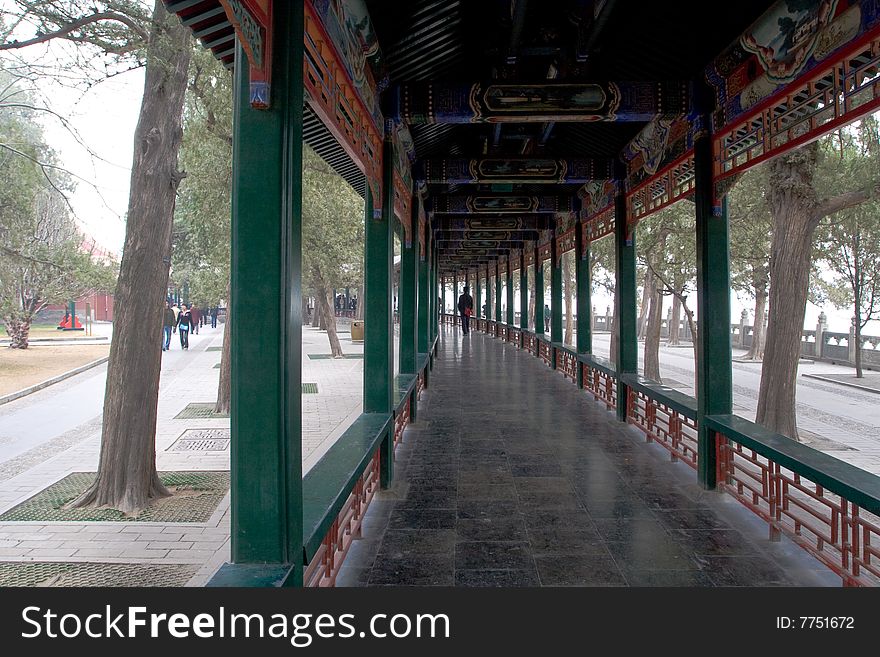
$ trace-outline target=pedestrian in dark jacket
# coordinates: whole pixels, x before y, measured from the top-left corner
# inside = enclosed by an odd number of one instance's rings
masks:
[[[192,316],[189,308],[184,303],[178,316],[177,326],[180,336],[181,348],[187,351],[189,346],[188,341],[189,334],[192,327]]]
[[[166,300],[163,315],[163,343],[162,350],[166,351],[170,349],[170,344],[172,329],[175,325],[175,315],[170,305],[170,302]]]
[[[461,320],[462,331],[465,336],[469,333],[469,319],[473,312],[473,299],[469,293],[469,287],[465,286],[461,295],[458,300],[458,310],[460,314]]]

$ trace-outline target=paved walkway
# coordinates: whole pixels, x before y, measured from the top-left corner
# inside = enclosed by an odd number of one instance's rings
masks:
[[[877,393],[845,386],[835,381],[810,378],[805,375],[815,375],[833,379],[854,381],[854,368],[821,361],[802,360],[798,366],[797,389],[797,413],[800,438],[807,445],[880,476],[880,398]],[[671,347],[661,344],[660,353],[660,372],[664,383],[694,397],[694,354],[691,346]],[[750,420],[755,420],[762,367],[762,363],[733,362],[733,400],[735,413]],[[594,339],[595,353],[607,358],[610,348],[610,334],[595,334]],[[865,370],[866,381],[873,381],[874,386],[880,384],[880,373]],[[639,372],[643,371],[643,343],[639,342]],[[734,358],[744,356],[746,350],[734,349]]]
[[[97,468],[106,366],[101,367],[0,407],[0,515],[73,472],[93,472]],[[229,556],[229,500],[227,495],[207,522],[193,523],[108,522],[0,522],[0,562],[60,562],[174,564],[189,567],[193,574],[188,585],[203,585]],[[199,335],[190,336],[190,351],[182,352],[173,335],[172,350],[163,354],[156,443],[157,466],[160,471],[229,470],[229,450],[205,451],[176,451],[169,448],[190,429],[229,429],[229,419],[175,419],[190,402],[212,403],[216,398],[223,325],[219,329],[202,328]],[[302,381],[317,384],[318,394],[303,394],[303,470],[309,470],[362,410],[363,359],[311,359],[307,355],[330,353],[325,332],[304,326]],[[345,354],[362,354],[364,345],[351,343],[349,334],[340,335]]]
[[[397,456],[395,485],[378,496],[364,523],[364,539],[356,542],[339,578],[338,585],[454,585],[458,586],[657,585],[697,586],[840,585],[840,580],[789,542],[769,543],[766,526],[729,496],[701,491],[687,465],[670,463],[666,450],[646,444],[640,432],[619,422],[599,404],[539,361],[478,332],[462,339],[458,329],[444,328],[435,367],[415,424],[408,428]]]

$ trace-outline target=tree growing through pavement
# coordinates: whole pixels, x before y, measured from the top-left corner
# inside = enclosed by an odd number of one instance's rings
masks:
[[[14,32],[8,31],[0,50],[18,50],[57,39],[77,45],[73,68],[85,60],[101,59],[111,68],[144,66],[145,86],[136,132],[124,245],[116,292],[116,311],[104,400],[101,448],[97,477],[89,489],[71,504],[75,506],[108,506],[126,513],[135,513],[157,499],[170,494],[157,475],[155,461],[155,437],[161,355],[162,304],[167,288],[170,259],[172,221],[177,189],[185,174],[178,167],[178,153],[182,136],[181,119],[192,45],[188,29],[166,11],[162,0],[155,0],[152,8],[136,0],[18,0],[12,10],[5,10],[4,24],[17,26]]]

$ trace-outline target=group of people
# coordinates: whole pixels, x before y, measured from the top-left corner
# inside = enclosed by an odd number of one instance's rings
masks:
[[[209,320],[212,328],[216,328],[219,308],[215,306],[203,311],[194,304],[177,304],[171,300],[166,300],[163,321],[163,337],[162,350],[166,351],[170,349],[171,334],[175,332],[179,334],[180,338],[181,349],[188,351],[190,331],[198,335],[200,326],[206,326]]]
[[[349,310],[354,311],[357,309],[357,297],[352,297],[347,299],[345,295],[340,294],[335,297],[334,304],[334,310],[339,311]]]

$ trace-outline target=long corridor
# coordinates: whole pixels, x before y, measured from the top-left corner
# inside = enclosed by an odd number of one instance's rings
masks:
[[[462,337],[458,326],[441,328],[438,353],[429,383],[419,405],[418,421],[408,427],[396,456],[394,486],[378,494],[363,524],[363,538],[356,541],[337,581],[337,586],[392,585],[496,586],[840,586],[840,579],[788,541],[769,543],[767,526],[729,497],[700,489],[690,468],[669,461],[668,452],[645,442],[643,434],[621,423],[597,401],[536,359],[477,331]]]

